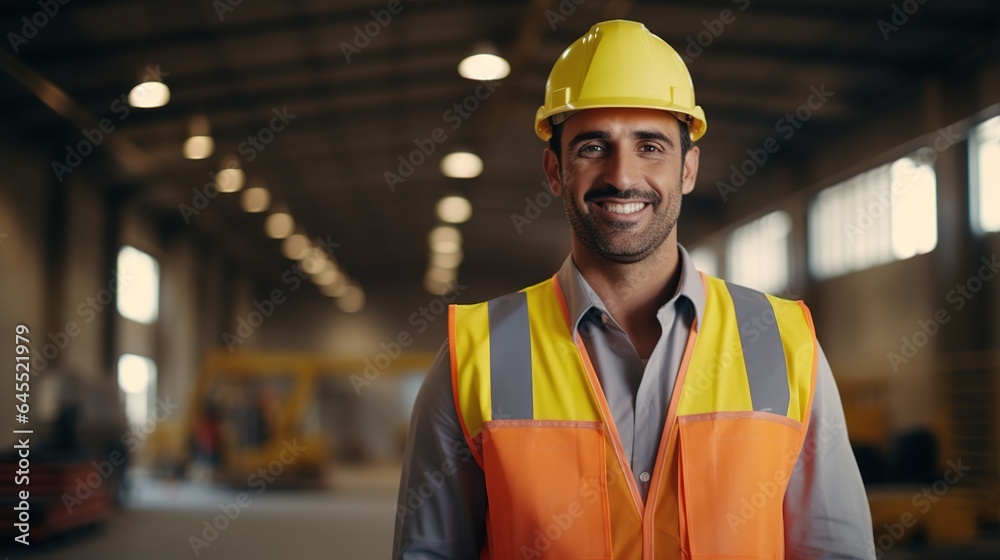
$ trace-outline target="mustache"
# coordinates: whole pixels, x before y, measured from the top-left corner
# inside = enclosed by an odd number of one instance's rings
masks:
[[[621,190],[611,185],[606,185],[587,192],[584,196],[584,202],[591,202],[596,199],[605,198],[615,198],[625,200],[630,200],[649,203],[656,205],[660,203],[661,197],[654,191],[644,191],[636,189],[631,189]]]

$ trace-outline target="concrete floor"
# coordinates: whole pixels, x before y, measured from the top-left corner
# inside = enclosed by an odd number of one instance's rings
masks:
[[[240,489],[188,483],[168,485],[144,479],[136,479],[127,505],[101,526],[72,532],[37,546],[4,549],[0,554],[14,560],[25,558],[52,560],[138,560],[181,559],[234,560],[311,559],[364,560],[389,558],[392,546],[395,501],[400,469],[396,466],[359,471],[343,470],[334,477],[335,491],[268,489],[257,495],[257,488]],[[204,537],[205,523],[222,514],[221,504],[240,514],[210,542]],[[203,539],[207,545],[196,550],[190,541],[192,536]],[[241,500],[246,507],[238,507],[238,496],[243,490],[251,501]],[[220,519],[217,526],[226,527]]]
[[[238,489],[206,484],[185,483],[169,484],[136,476],[127,505],[101,526],[72,532],[40,545],[0,549],[6,560],[26,558],[42,560],[171,560],[182,559],[233,560],[312,559],[359,560],[389,559],[391,553],[394,521],[394,505],[399,475],[398,465],[363,469],[338,469],[331,478],[332,491],[269,488],[257,495],[255,488]],[[956,548],[918,548],[911,546],[897,546],[880,556],[880,560],[1000,560],[1000,541],[988,541]],[[237,517],[216,535],[202,535],[206,524],[222,513],[220,506],[226,506],[234,512],[240,491],[246,492],[249,503],[244,498]],[[204,545],[195,550],[191,537],[202,538]]]

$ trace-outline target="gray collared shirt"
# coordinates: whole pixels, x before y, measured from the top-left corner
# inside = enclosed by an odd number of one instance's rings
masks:
[[[701,279],[685,249],[679,245],[680,279],[676,293],[657,312],[662,334],[648,360],[642,360],[624,332],[568,256],[556,275],[566,295],[568,311],[590,354],[641,495],[646,496],[674,383],[694,318],[701,320],[706,298]],[[445,341],[422,387],[413,412],[397,506],[393,559],[477,559],[485,538],[487,500],[484,475],[468,450],[453,399],[448,345]],[[870,511],[862,481],[848,440],[841,402],[829,364],[820,348],[814,404],[805,446],[789,481],[784,506],[786,559],[875,559]]]

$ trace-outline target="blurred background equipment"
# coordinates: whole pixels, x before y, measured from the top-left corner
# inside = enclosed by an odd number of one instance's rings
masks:
[[[408,419],[399,412],[413,406],[402,390],[397,400],[367,399],[360,403],[358,389],[367,385],[368,377],[384,376],[382,384],[398,386],[402,377],[414,374],[418,379],[430,366],[432,355],[404,354],[373,374],[364,358],[258,353],[231,353],[220,351],[207,356],[200,371],[185,418],[164,426],[151,457],[156,471],[165,476],[186,476],[201,480],[208,479],[240,487],[251,483],[255,474],[267,469],[277,456],[283,464],[280,485],[322,487],[330,481],[330,469],[337,462],[362,463],[396,457],[401,450],[399,429]],[[374,426],[370,419],[384,419]]]
[[[51,369],[44,378],[37,381],[32,396],[34,406],[33,433],[16,437],[28,441],[30,465],[28,469],[19,468],[20,451],[9,446],[0,456],[0,470],[3,474],[0,485],[0,517],[3,537],[11,542],[19,532],[15,531],[16,515],[15,506],[20,502],[19,491],[29,489],[33,541],[42,542],[64,532],[101,523],[110,517],[116,507],[126,501],[127,486],[125,474],[129,464],[130,450],[126,444],[129,432],[115,383],[112,379],[84,380],[71,371]],[[25,485],[15,483],[22,477],[30,483]]]

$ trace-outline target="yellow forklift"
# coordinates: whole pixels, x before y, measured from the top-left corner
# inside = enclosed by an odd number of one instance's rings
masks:
[[[182,421],[173,425],[161,426],[150,440],[154,466],[161,474],[176,476],[186,473],[192,478],[207,478],[236,486],[267,484],[287,486],[323,486],[332,462],[331,448],[337,445],[341,455],[364,456],[350,434],[335,442],[319,419],[332,413],[325,397],[332,394],[343,404],[357,403],[366,390],[403,374],[424,374],[435,357],[430,353],[403,353],[391,358],[381,355],[375,361],[369,356],[322,356],[285,353],[246,352],[229,353],[222,349],[205,356]]]
[[[901,432],[892,429],[890,419],[891,394],[905,385],[920,382],[913,379],[896,378],[874,372],[869,377],[838,380],[850,440],[866,483],[877,547],[883,551],[898,542],[919,541],[943,545],[969,543],[995,531],[1000,524],[1000,470],[998,466],[998,427],[1000,419],[997,412],[1000,354],[993,352],[964,352],[927,356],[934,369],[925,373],[926,389],[935,395],[936,409],[928,424]]]

